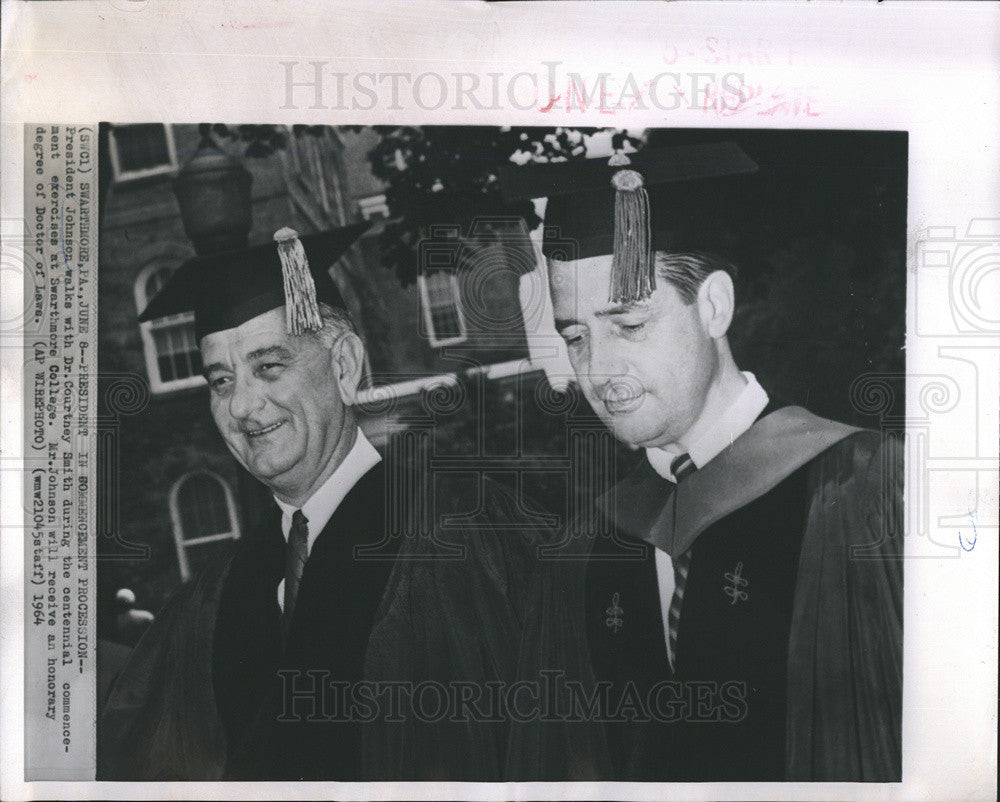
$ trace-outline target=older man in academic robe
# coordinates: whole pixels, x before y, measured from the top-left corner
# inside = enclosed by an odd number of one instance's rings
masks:
[[[459,779],[500,779],[490,768],[504,751],[503,731],[494,724],[467,730],[465,741],[483,761],[464,763],[443,738],[438,746],[366,769],[362,746],[364,728],[386,727],[376,688],[364,686],[367,676],[400,682],[413,679],[404,672],[449,638],[462,645],[431,679],[510,680],[519,628],[517,618],[530,574],[518,553],[531,554],[537,531],[521,518],[509,494],[491,481],[482,482],[481,513],[451,532],[460,547],[441,550],[432,538],[406,538],[404,560],[398,553],[400,541],[388,527],[386,466],[358,426],[355,408],[364,362],[364,348],[326,269],[363,229],[354,227],[298,239],[289,229],[276,234],[276,244],[194,260],[182,266],[141,317],[142,321],[193,309],[213,418],[233,457],[272,492],[274,504],[264,521],[240,541],[233,556],[181,588],[140,642],[114,686],[99,722],[99,779],[359,780],[376,772],[381,778],[422,779],[431,774]],[[394,615],[430,634],[403,644],[380,620]],[[410,587],[414,565],[429,557],[426,588]],[[467,648],[488,635],[485,647]]]

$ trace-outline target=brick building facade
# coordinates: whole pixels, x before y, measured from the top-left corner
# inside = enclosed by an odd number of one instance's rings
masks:
[[[267,493],[231,457],[213,424],[190,317],[182,316],[139,325],[137,315],[171,272],[195,252],[183,226],[173,180],[195,153],[201,141],[197,125],[111,126],[109,141],[111,176],[103,196],[99,281],[101,428],[100,588],[102,637],[107,637],[113,596],[121,586],[135,589],[138,606],[156,610],[175,587],[230,547],[267,503]],[[482,251],[473,270],[448,273],[403,288],[392,270],[381,264],[378,221],[387,213],[380,183],[372,174],[365,156],[377,137],[372,131],[344,132],[329,130],[324,136],[288,137],[288,146],[266,156],[240,159],[252,177],[250,246],[270,240],[273,231],[288,225],[303,234],[368,218],[374,226],[331,271],[360,327],[369,355],[369,399],[361,425],[376,445],[385,446],[388,436],[443,410],[454,418],[455,406],[428,407],[420,390],[444,374],[488,374],[503,383],[511,371],[497,365],[525,364],[528,353],[522,311],[523,281],[501,246]],[[494,396],[509,407],[517,400],[502,389]],[[240,158],[241,146],[221,142],[219,147]],[[534,289],[529,306],[545,295]],[[514,258],[532,260],[530,248]]]

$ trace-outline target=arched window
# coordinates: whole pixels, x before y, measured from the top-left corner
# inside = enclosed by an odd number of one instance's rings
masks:
[[[225,541],[238,539],[240,535],[233,495],[227,484],[216,474],[206,471],[197,471],[186,474],[173,484],[170,495],[170,510],[181,578],[184,582],[192,576],[193,570],[229,545]]]
[[[194,315],[190,313],[182,313],[139,324],[151,389],[155,394],[196,386],[203,383],[201,356],[195,336]],[[137,310],[141,313],[170,277],[176,266],[158,262],[141,271],[136,281],[135,292]]]

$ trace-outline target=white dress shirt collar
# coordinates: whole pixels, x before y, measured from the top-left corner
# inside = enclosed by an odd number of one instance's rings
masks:
[[[381,461],[381,457],[359,428],[354,445],[342,462],[333,473],[306,502],[301,508],[308,522],[308,548],[310,552],[315,541],[347,494],[368,471]],[[298,508],[275,498],[282,511],[281,529],[286,542],[289,536],[292,516]]]
[[[729,446],[741,435],[749,429],[768,403],[769,397],[751,372],[742,372],[747,382],[739,394],[723,412],[686,451],[697,469],[702,467]],[[671,462],[686,450],[678,444],[671,444],[660,448],[651,448],[646,450],[648,460],[658,474],[672,482],[677,481],[670,470]]]

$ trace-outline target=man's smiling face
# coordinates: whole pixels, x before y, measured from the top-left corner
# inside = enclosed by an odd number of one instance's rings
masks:
[[[231,453],[253,475],[275,492],[290,496],[309,488],[328,464],[341,437],[345,421],[345,409],[338,384],[333,353],[315,336],[286,334],[284,307],[260,315],[237,327],[205,335],[200,344],[206,379],[209,385],[211,413]]]
[[[592,407],[619,439],[634,446],[659,447],[676,442],[690,430],[704,408],[711,384],[718,370],[718,354],[703,317],[699,301],[686,305],[677,290],[661,277],[650,299],[634,304],[609,303],[612,256],[600,256],[569,262],[550,262],[549,273],[556,327],[567,343],[568,353],[582,389]]]

